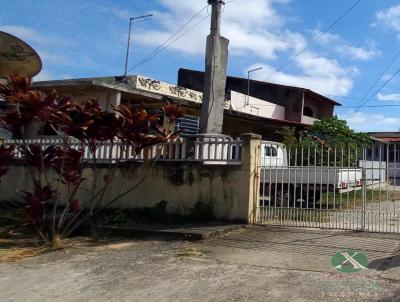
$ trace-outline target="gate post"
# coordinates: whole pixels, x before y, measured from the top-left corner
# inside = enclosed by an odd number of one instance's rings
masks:
[[[361,231],[365,231],[365,227],[366,203],[366,184],[367,180],[366,173],[366,164],[363,164],[361,168],[362,170],[362,203],[361,222]],[[366,149],[364,148],[363,147],[362,152],[363,162],[367,161],[366,160]]]
[[[261,145],[261,136],[256,134],[251,133],[241,134],[242,147],[241,150],[241,169],[244,174],[242,190],[246,190],[248,192],[242,192],[245,193],[248,204],[247,205],[247,211],[248,215],[247,222],[250,224],[254,224],[258,222],[259,214],[259,202],[260,198],[259,194],[260,180],[260,163],[261,157],[260,153]]]

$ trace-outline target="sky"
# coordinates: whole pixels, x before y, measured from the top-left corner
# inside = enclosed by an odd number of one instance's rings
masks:
[[[396,131],[400,129],[400,76],[395,73],[400,67],[400,56],[386,69],[400,51],[400,4],[398,0],[363,0],[327,32],[323,32],[357,1],[355,0],[227,0],[223,10],[221,30],[223,36],[229,39],[228,75],[246,77],[249,69],[263,67],[259,71],[252,73],[252,78],[271,82],[308,88],[340,102],[344,106],[336,108],[335,113],[341,118],[346,119],[352,128],[359,131]],[[41,56],[44,68],[34,80],[44,80],[119,75],[123,75],[129,22],[129,17],[152,14],[151,18],[133,24],[129,69],[129,74],[139,74],[176,84],[178,68],[182,67],[204,71],[205,40],[209,30],[211,9],[202,9],[208,4],[206,0],[35,0],[2,0],[0,11],[0,30],[13,34],[29,43]],[[180,29],[179,33],[169,40],[168,47],[151,57],[154,51]],[[360,103],[366,104],[359,108]]]

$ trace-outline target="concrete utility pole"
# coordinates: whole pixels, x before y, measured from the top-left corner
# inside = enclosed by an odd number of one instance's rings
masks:
[[[226,73],[228,54],[228,48],[229,40],[221,36],[220,35],[221,12],[221,8],[224,2],[220,0],[208,0],[208,4],[212,5],[211,28],[210,33],[207,38],[205,65],[205,69],[203,97],[203,101],[201,109],[200,124],[200,132],[210,134],[221,134],[222,130],[224,109],[226,78]]]

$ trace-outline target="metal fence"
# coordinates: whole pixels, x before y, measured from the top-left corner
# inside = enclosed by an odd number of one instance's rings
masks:
[[[110,142],[104,142],[97,147],[95,154],[93,154],[88,146],[77,140],[70,140],[66,143],[68,147],[78,150],[84,149],[83,159],[89,162],[106,163],[118,161],[142,161],[146,159],[156,159],[160,161],[195,162],[203,164],[228,165],[237,165],[241,164],[240,154],[241,144],[240,139],[234,139],[229,137],[211,136],[203,137],[181,138],[144,149],[140,153],[136,153],[133,147],[118,141]],[[43,150],[50,146],[64,146],[65,141],[57,138],[42,138],[44,139],[24,140],[5,140],[4,145],[14,145],[19,146],[32,144],[41,146]],[[15,156],[17,159],[22,157],[21,149],[17,147]]]
[[[375,232],[400,232],[400,183],[396,177],[400,177],[396,161],[392,163],[390,156],[382,156],[389,154],[392,147],[388,145],[377,147],[360,149],[313,147],[299,148],[290,150],[282,144],[271,142],[263,142],[261,146],[260,175],[260,199],[258,213],[258,224],[274,225],[359,230]]]

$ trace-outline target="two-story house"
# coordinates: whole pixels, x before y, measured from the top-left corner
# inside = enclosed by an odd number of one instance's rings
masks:
[[[332,116],[335,105],[339,104],[308,89],[286,86],[256,81],[251,81],[249,98],[247,94],[247,79],[228,77],[227,82],[223,133],[227,135],[238,136],[242,133],[251,132],[259,134],[265,139],[270,140],[280,141],[282,137],[276,132],[284,126],[291,126],[302,129],[312,124],[315,119]],[[49,91],[55,89],[62,95],[73,97],[77,102],[92,99],[97,99],[105,110],[112,108],[110,104],[117,105],[123,103],[144,104],[150,110],[156,110],[168,101],[181,104],[186,114],[184,118],[176,122],[176,128],[183,129],[185,134],[197,134],[199,130],[199,118],[202,101],[203,73],[181,69],[178,76],[179,86],[139,75],[124,77],[118,76],[60,80],[36,82],[34,87]]]
[[[264,126],[271,124],[271,128],[275,128],[277,124],[282,125],[290,123],[298,127],[310,125],[316,120],[326,117],[332,117],[335,106],[340,106],[340,104],[333,100],[315,92],[309,89],[283,85],[260,81],[228,76],[226,82],[226,92],[227,98],[232,109],[269,119],[264,122]],[[185,69],[180,69],[178,73],[178,85],[190,89],[201,91],[204,84],[204,73],[197,71]]]

